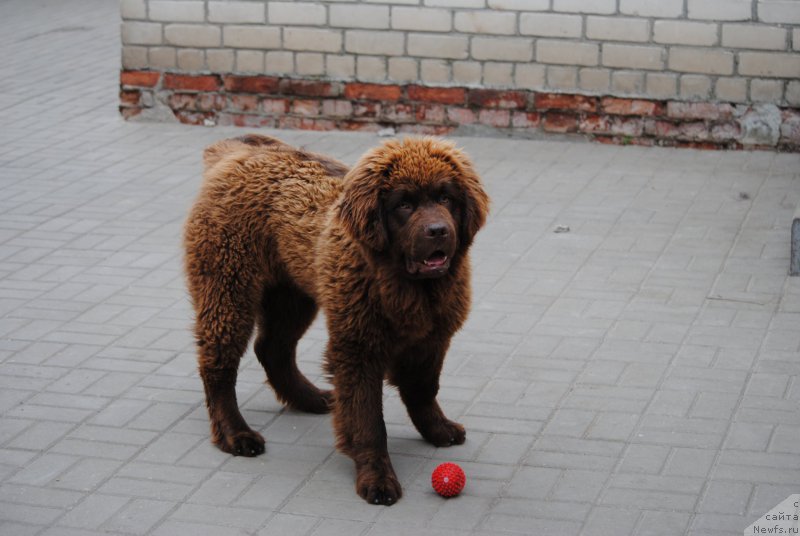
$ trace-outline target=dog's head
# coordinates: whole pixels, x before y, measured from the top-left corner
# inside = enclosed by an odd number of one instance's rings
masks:
[[[485,222],[489,200],[469,159],[451,143],[429,138],[389,141],[365,154],[345,178],[345,186],[339,213],[345,227],[353,237],[374,253],[387,255],[409,276],[415,278],[434,278],[447,274],[453,259],[468,249],[476,233]]]

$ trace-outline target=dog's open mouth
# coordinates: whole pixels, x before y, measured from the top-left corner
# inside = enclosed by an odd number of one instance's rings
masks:
[[[449,268],[450,264],[450,257],[440,250],[436,250],[423,260],[419,261],[407,258],[406,263],[406,267],[409,274],[421,277],[438,277],[445,274]]]

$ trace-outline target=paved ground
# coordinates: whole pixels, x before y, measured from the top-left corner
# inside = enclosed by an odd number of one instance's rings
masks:
[[[757,152],[722,153],[476,138],[458,140],[474,157],[493,198],[493,214],[474,247],[476,299],[472,316],[450,350],[441,395],[447,411],[468,426],[467,444],[437,451],[417,438],[394,392],[386,392],[390,450],[407,494],[392,508],[368,506],[354,495],[351,462],[333,451],[329,419],[284,411],[275,401],[252,354],[247,355],[238,390],[249,421],[268,438],[268,453],[256,459],[232,458],[208,443],[207,424],[190,338],[190,312],[180,271],[179,237],[182,220],[199,183],[201,148],[238,130],[122,122],[115,111],[118,64],[116,1],[13,0],[0,3],[0,382],[0,533],[4,535],[455,534],[735,534],[800,487],[800,278],[787,278],[790,219],[800,196],[800,156]],[[377,140],[371,136],[335,133],[279,132],[284,139],[352,162]],[[468,472],[468,487],[460,498],[446,501],[434,495],[428,485],[431,468],[443,460],[457,460]],[[302,368],[318,380],[325,333],[319,321],[302,343]],[[562,224],[571,232],[553,233]]]

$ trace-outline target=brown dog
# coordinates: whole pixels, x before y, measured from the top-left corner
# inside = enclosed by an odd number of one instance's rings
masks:
[[[254,351],[279,399],[293,408],[320,414],[333,409],[337,446],[355,461],[357,493],[371,503],[392,505],[402,494],[389,458],[382,409],[382,387],[384,378],[397,387],[414,425],[425,439],[438,447],[464,443],[464,427],[447,419],[436,401],[440,372],[451,337],[465,321],[470,305],[470,268],[467,253],[475,234],[485,222],[489,200],[468,158],[451,144],[430,138],[389,141],[365,154],[352,170],[330,158],[299,150],[269,137],[250,135],[214,144],[204,152],[205,181],[185,227],[185,267],[196,316],[199,369],[205,390],[213,443],[235,455],[254,456],[264,452],[264,438],[248,426],[238,410],[235,391],[238,364],[255,326],[259,328]],[[314,318],[319,306],[325,313],[329,334],[325,365],[334,386],[333,394],[314,387],[296,367],[296,344]]]

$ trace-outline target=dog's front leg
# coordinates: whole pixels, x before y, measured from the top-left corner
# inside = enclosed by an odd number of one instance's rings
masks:
[[[356,469],[356,492],[370,504],[392,505],[401,497],[402,491],[388,455],[386,430],[382,409],[382,391],[384,372],[375,362],[362,362],[363,354],[358,352],[359,362],[352,362],[353,353],[349,351],[346,355],[333,349],[329,353],[329,362],[333,368],[334,401],[333,408],[334,430],[337,437],[337,447],[354,460]]]

